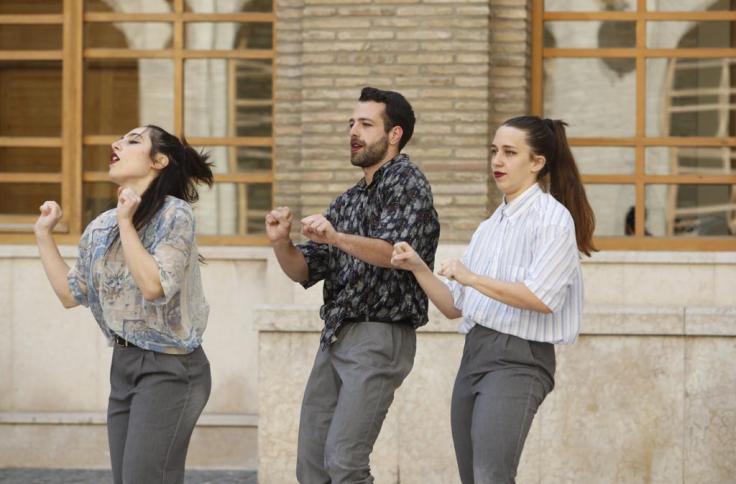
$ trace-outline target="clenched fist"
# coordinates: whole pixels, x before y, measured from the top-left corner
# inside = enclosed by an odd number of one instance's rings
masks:
[[[265,218],[267,235],[271,243],[289,239],[289,234],[291,229],[291,225],[293,217],[288,207],[277,207],[267,214]]]
[[[301,220],[302,226],[301,233],[314,242],[334,245],[338,234],[328,219],[323,214],[317,214],[306,217]]]
[[[34,226],[34,232],[38,234],[43,233],[50,233],[54,228],[62,217],[63,213],[58,203],[54,201],[46,201],[39,207],[40,211],[40,215]]]
[[[413,272],[419,270],[426,265],[424,262],[411,245],[406,242],[397,242],[394,246],[393,253],[391,259],[391,265],[396,268]]]
[[[466,266],[458,259],[452,259],[441,263],[440,269],[438,274],[451,280],[454,280],[463,285],[469,285],[474,274],[466,268]]]
[[[131,188],[121,186],[118,189],[117,218],[119,224],[122,221],[132,221],[133,216],[141,201],[141,197]]]

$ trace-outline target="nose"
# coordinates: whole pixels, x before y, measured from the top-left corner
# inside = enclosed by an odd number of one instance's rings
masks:
[[[349,133],[351,137],[358,137],[358,123],[354,123],[350,128],[350,129]]]
[[[120,140],[117,140],[113,142],[112,141],[111,146],[113,152],[119,151],[120,149]]]

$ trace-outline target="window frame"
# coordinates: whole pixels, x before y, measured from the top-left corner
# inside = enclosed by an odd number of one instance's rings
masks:
[[[0,147],[61,148],[61,168],[59,173],[0,173],[0,183],[59,183],[61,187],[61,205],[65,213],[54,234],[61,244],[76,244],[83,230],[82,210],[84,182],[109,182],[107,171],[84,171],[82,159],[84,146],[108,145],[118,137],[111,135],[84,135],[83,128],[84,65],[88,59],[103,60],[156,58],[173,60],[174,70],[174,134],[186,136],[184,129],[184,64],[187,59],[270,59],[272,63],[272,76],[271,115],[273,120],[275,108],[275,49],[276,43],[275,12],[199,13],[185,11],[184,0],[173,0],[173,13],[156,13],[85,12],[83,0],[63,0],[61,14],[0,14],[0,25],[27,25],[60,24],[62,28],[62,46],[60,50],[0,50],[0,61],[54,60],[62,62],[62,131],[59,137],[0,136]],[[232,23],[253,22],[272,23],[272,49],[197,50],[185,48],[185,27],[190,22]],[[100,23],[125,22],[167,22],[173,25],[173,41],[170,49],[146,50],[84,47],[84,25],[94,22]],[[272,161],[270,170],[260,170],[256,172],[216,173],[214,183],[234,183],[241,187],[254,183],[271,185],[271,207],[274,202],[275,159],[274,124],[272,120],[271,136],[261,137],[239,136],[187,136],[188,142],[194,147],[222,146],[228,148],[229,153],[242,146],[271,147]],[[268,245],[266,234],[236,235],[211,235],[197,234],[198,243],[205,245]],[[0,231],[0,243],[33,243],[32,229],[28,228],[22,232]],[[31,227],[37,216],[0,214],[0,223],[17,224]],[[228,105],[228,117],[233,107]]]
[[[665,59],[694,57],[707,58],[736,57],[736,48],[720,48],[674,49],[650,48],[646,46],[647,21],[682,20],[696,21],[717,20],[736,21],[736,11],[657,12],[647,11],[647,0],[638,0],[634,11],[562,12],[544,10],[544,0],[532,0],[531,24],[531,113],[543,117],[544,84],[543,61],[548,58],[636,58],[636,123],[634,136],[625,138],[569,138],[570,146],[601,147],[633,147],[635,152],[635,170],[633,174],[586,174],[582,176],[584,184],[604,184],[633,185],[635,189],[635,221],[645,221],[646,185],[668,184],[685,185],[736,185],[736,175],[685,175],[681,174],[663,175],[647,174],[645,168],[645,157],[646,147],[736,147],[736,137],[649,137],[646,133],[646,60],[656,58]],[[636,22],[636,46],[631,48],[544,48],[544,21],[621,21]],[[636,223],[634,235],[630,236],[599,236],[594,238],[595,245],[601,250],[671,250],[736,251],[736,236],[712,237],[685,237],[645,236],[645,223]]]

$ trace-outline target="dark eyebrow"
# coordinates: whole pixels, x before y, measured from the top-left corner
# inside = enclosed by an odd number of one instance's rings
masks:
[[[134,132],[135,133],[130,133],[122,136],[118,139],[120,140],[124,140],[127,136],[128,139],[138,138],[141,138],[143,134]]]

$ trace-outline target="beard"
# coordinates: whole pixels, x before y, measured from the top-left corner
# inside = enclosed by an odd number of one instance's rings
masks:
[[[365,168],[375,165],[384,159],[387,153],[389,145],[388,140],[388,136],[384,135],[381,139],[370,145],[365,146],[362,151],[354,153],[351,152],[351,164],[358,167]]]

